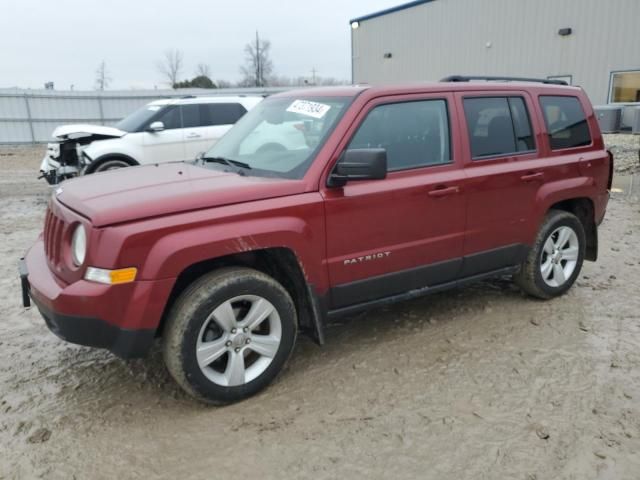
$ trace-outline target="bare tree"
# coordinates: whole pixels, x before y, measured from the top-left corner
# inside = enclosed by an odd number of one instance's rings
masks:
[[[227,80],[223,79],[219,79],[214,82],[217,86],[219,88],[230,88],[233,86],[231,82]]]
[[[245,65],[241,66],[240,70],[243,75],[243,79],[241,83],[245,86],[252,86],[261,87],[266,86],[267,82],[273,70],[273,65],[270,56],[270,42],[267,40],[261,40],[257,31],[255,40],[245,46]]]
[[[209,65],[204,63],[199,63],[197,66],[195,74],[196,77],[201,76],[208,77],[206,78],[211,78],[211,69]]]
[[[183,68],[183,52],[177,49],[169,49],[164,52],[164,58],[157,62],[156,66],[158,70],[168,81],[172,87],[177,83]]]
[[[112,79],[109,75],[106,65],[106,62],[103,60],[99,65],[98,69],[96,71],[96,89],[102,91],[108,88],[109,84],[111,83]]]
[[[319,85],[327,86],[344,85],[350,84],[347,80],[334,78],[335,77],[319,77],[318,82]]]
[[[297,86],[298,84],[295,79],[287,76],[281,75],[272,75],[269,79],[269,86],[280,87]]]

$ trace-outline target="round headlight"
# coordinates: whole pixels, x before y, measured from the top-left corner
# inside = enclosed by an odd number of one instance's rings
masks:
[[[76,228],[72,236],[71,249],[73,261],[76,266],[80,266],[84,263],[86,254],[87,244],[87,240],[86,231],[83,225],[79,224]]]

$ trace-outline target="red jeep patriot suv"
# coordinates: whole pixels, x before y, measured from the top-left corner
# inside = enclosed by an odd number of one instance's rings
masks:
[[[584,260],[597,260],[597,227],[604,218],[612,176],[613,157],[607,152],[589,100],[582,90],[555,81],[510,79],[451,77],[440,83],[380,87],[360,86],[298,90],[271,96],[243,117],[214,147],[194,161],[129,168],[64,182],[51,196],[42,233],[20,264],[25,306],[33,299],[51,331],[67,341],[107,349],[124,358],[144,356],[157,336],[162,339],[165,362],[171,374],[188,393],[211,403],[233,402],[257,393],[274,379],[292,353],[298,331],[305,331],[322,344],[324,324],[334,317],[454,287],[496,275],[510,274],[527,294],[546,299],[563,294],[573,285]]]

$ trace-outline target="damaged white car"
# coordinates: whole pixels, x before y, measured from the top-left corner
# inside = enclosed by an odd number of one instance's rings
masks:
[[[208,150],[242,115],[262,101],[262,96],[238,96],[234,97],[188,97],[177,99],[158,100],[150,103],[123,119],[113,127],[93,125],[67,125],[56,128],[53,133],[55,141],[49,144],[40,168],[41,177],[52,185],[71,177],[135,165],[194,159],[201,152]]]

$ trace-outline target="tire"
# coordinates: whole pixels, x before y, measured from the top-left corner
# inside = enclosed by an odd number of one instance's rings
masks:
[[[586,238],[583,225],[577,217],[569,212],[558,210],[551,210],[547,213],[538,233],[534,244],[520,270],[514,277],[516,284],[526,293],[537,298],[548,299],[564,294],[572,286],[579,274],[584,260],[586,244]]]
[[[111,159],[107,159],[101,162],[94,168],[87,172],[88,174],[93,173],[97,173],[121,168],[125,168],[131,166],[127,161],[116,158]]]
[[[282,370],[293,350],[297,334],[297,317],[293,301],[284,287],[267,275],[249,268],[225,268],[205,275],[194,282],[181,294],[169,313],[163,339],[163,354],[166,365],[171,375],[184,390],[199,400],[212,404],[226,404],[242,400],[255,394],[271,383]]]

